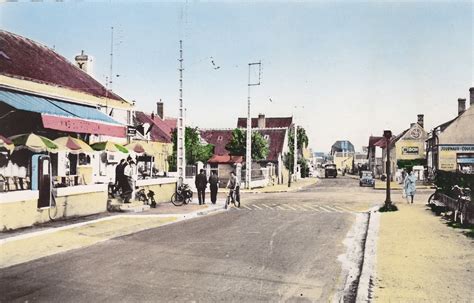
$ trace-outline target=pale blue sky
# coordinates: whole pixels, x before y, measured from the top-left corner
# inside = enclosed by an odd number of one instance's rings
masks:
[[[55,48],[62,55],[72,60],[82,49],[94,57],[94,75],[103,83],[108,72],[110,45],[110,27],[115,26],[115,41],[114,74],[121,74],[114,82],[114,91],[125,98],[136,100],[139,109],[152,111],[160,97],[165,103],[165,115],[177,115],[178,102],[178,40],[184,39],[184,97],[190,124],[202,127],[235,127],[237,117],[247,115],[247,63],[261,60],[263,64],[263,85],[252,90],[253,117],[262,112],[269,116],[294,114],[310,135],[310,145],[316,150],[328,151],[335,140],[350,139],[358,150],[367,143],[369,134],[380,135],[385,127],[398,133],[415,121],[418,113],[425,113],[425,124],[427,129],[456,116],[458,96],[468,98],[469,88],[473,83],[473,6],[471,2],[325,2],[291,3],[266,1],[255,4],[240,2],[214,3],[161,3],[149,2],[134,4],[124,2],[28,3],[0,3],[0,27]],[[211,55],[221,68],[215,71],[210,62]]]

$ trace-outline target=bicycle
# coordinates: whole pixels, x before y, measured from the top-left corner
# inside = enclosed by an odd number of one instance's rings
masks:
[[[150,207],[155,208],[157,204],[154,198],[155,193],[151,190],[149,190],[147,194],[145,191],[145,189],[141,188],[136,194],[136,198],[138,201],[142,201],[145,205],[150,205]]]
[[[171,197],[170,201],[176,206],[180,206],[184,204],[188,204],[192,202],[192,198],[193,194],[191,190],[187,184],[183,184],[179,186],[178,186],[176,191]]]
[[[458,222],[458,219],[461,225],[464,225],[467,221],[468,223],[468,208],[469,204],[471,201],[471,189],[467,188],[462,188],[457,185],[453,186],[452,191],[456,193],[457,199],[457,206],[455,210],[454,211],[454,222]]]
[[[226,210],[232,201],[235,207],[240,208],[240,201],[236,199],[236,189],[230,189],[226,199],[225,208]]]

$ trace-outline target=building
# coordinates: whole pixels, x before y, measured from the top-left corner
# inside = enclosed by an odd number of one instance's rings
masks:
[[[381,163],[382,162],[381,151],[380,151],[377,156],[377,147],[379,147],[384,146],[384,142],[385,140],[383,137],[379,136],[370,136],[368,145],[367,150],[368,169],[375,175],[373,176],[380,176],[382,173],[383,169]]]
[[[165,172],[169,172],[169,167],[168,158],[173,152],[172,134],[176,126],[177,119],[164,117],[164,105],[161,101],[157,103],[157,114],[151,113],[147,113],[140,111],[135,111],[134,116],[134,124],[137,130],[137,136],[139,139],[149,141],[149,142],[156,152],[154,156],[154,163],[156,168],[160,171]]]
[[[450,171],[457,171],[467,173],[474,173],[474,88],[470,87],[470,106],[466,110],[466,99],[462,98],[458,98],[458,115],[454,118],[442,124],[435,127],[431,132],[427,142],[427,160],[429,171],[437,170]]]
[[[401,170],[406,169],[415,169],[419,175],[418,176],[421,180],[423,177],[423,169],[426,164],[426,153],[425,148],[428,135],[424,128],[424,115],[420,114],[419,113],[417,123],[411,123],[410,127],[403,131],[398,135],[391,138],[389,146],[390,158],[390,163],[392,175],[398,178],[401,176]],[[382,155],[382,160],[384,164],[386,161],[387,150],[386,145],[386,140],[383,138],[374,144],[383,148]],[[386,168],[383,164],[383,173],[386,174]]]
[[[337,140],[331,147],[331,149],[330,154],[333,155],[337,152],[346,153],[354,153],[355,151],[354,146],[350,141],[346,140]]]
[[[259,114],[257,118],[251,118],[251,128],[289,128],[293,126],[293,117],[267,117],[263,114]],[[247,128],[247,118],[238,118],[237,125],[238,128]]]
[[[285,178],[288,178],[288,172],[284,166],[283,161],[283,155],[288,152],[288,132],[286,128],[266,128],[257,130],[269,144],[269,151],[267,158],[252,164],[252,169],[257,176],[261,168],[267,168],[270,176],[274,175],[276,178],[275,182],[283,183]],[[214,145],[214,154],[208,162],[212,169],[217,170],[220,178],[226,178],[231,170],[235,170],[236,165],[244,163],[244,156],[231,156],[229,152],[225,147],[231,141],[233,129],[206,129],[201,131],[201,137],[208,143]]]

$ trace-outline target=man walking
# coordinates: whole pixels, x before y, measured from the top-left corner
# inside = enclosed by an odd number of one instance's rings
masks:
[[[211,195],[211,202],[214,204],[216,204],[218,188],[219,184],[219,179],[216,172],[214,170],[209,178],[210,189]]]
[[[199,174],[196,177],[195,181],[195,185],[197,189],[199,204],[199,205],[204,204],[205,204],[205,190],[207,186],[207,180],[205,174],[204,169],[201,169]]]

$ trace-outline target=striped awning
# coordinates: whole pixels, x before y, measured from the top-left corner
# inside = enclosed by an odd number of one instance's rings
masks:
[[[26,111],[41,114],[43,125],[45,128],[58,130],[77,133],[83,133],[101,135],[107,135],[115,137],[126,137],[126,126],[116,121],[101,111],[94,107],[69,102],[46,97],[17,92],[0,90],[0,101],[18,110]]]

